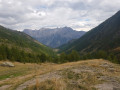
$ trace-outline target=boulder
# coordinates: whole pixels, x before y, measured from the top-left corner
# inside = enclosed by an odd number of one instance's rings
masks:
[[[0,65],[3,66],[10,67],[14,67],[15,65],[13,63],[9,62],[4,62]]]

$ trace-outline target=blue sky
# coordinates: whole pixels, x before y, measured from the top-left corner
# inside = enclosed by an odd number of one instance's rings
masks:
[[[120,0],[0,0],[0,24],[9,28],[17,30],[30,29],[39,29],[45,27],[49,28],[62,27],[66,26],[71,27],[76,30],[82,30],[87,31],[96,26],[114,14],[119,10],[120,10]]]

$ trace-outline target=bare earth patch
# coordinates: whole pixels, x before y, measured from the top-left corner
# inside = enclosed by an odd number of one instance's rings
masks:
[[[42,75],[38,76],[35,78],[33,78],[33,79],[26,82],[20,85],[16,90],[22,90],[29,86],[35,85],[36,84],[36,80],[38,80],[39,84],[41,82],[43,82],[47,80],[53,79],[54,78],[59,79],[61,76],[56,73],[58,72],[52,72]]]
[[[120,84],[112,83],[102,83],[104,84],[99,84],[95,86],[98,90],[120,90]]]
[[[8,88],[12,85],[5,85],[1,87],[0,86],[0,90],[8,90]]]

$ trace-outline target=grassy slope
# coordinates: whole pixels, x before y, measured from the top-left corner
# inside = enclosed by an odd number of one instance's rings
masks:
[[[24,33],[16,31],[11,30],[3,27],[1,25],[0,28],[0,44],[7,44],[9,47],[14,46],[20,47],[18,48],[27,51],[25,52],[39,53],[52,54],[50,55],[54,54],[51,48],[48,47],[38,42],[29,36]]]
[[[120,66],[101,59],[97,60],[97,59],[95,60],[90,60],[74,62],[62,64],[58,64],[46,63],[40,65],[36,64],[28,64],[30,63],[25,64],[14,62],[16,63],[14,63],[16,67],[15,68],[11,68],[5,67],[4,68],[0,66],[1,70],[0,71],[0,78],[7,75],[7,76],[10,75],[9,77],[2,78],[0,81],[0,86],[4,88],[8,86],[9,90],[13,90],[16,88],[20,88],[24,86],[27,87],[26,90],[32,90],[36,87],[43,90],[45,89],[56,90],[73,90],[73,89],[77,90],[81,89],[86,90],[97,90],[95,89],[99,84],[101,85],[103,84],[108,85],[108,83],[115,83],[112,85],[119,85],[120,83]],[[17,75],[14,73],[18,73]],[[9,72],[5,72],[8,71],[9,69]],[[10,79],[5,79],[8,78]]]

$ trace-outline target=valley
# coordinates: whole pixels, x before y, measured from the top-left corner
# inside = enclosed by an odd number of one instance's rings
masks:
[[[0,90],[120,90],[120,0],[0,0]]]

